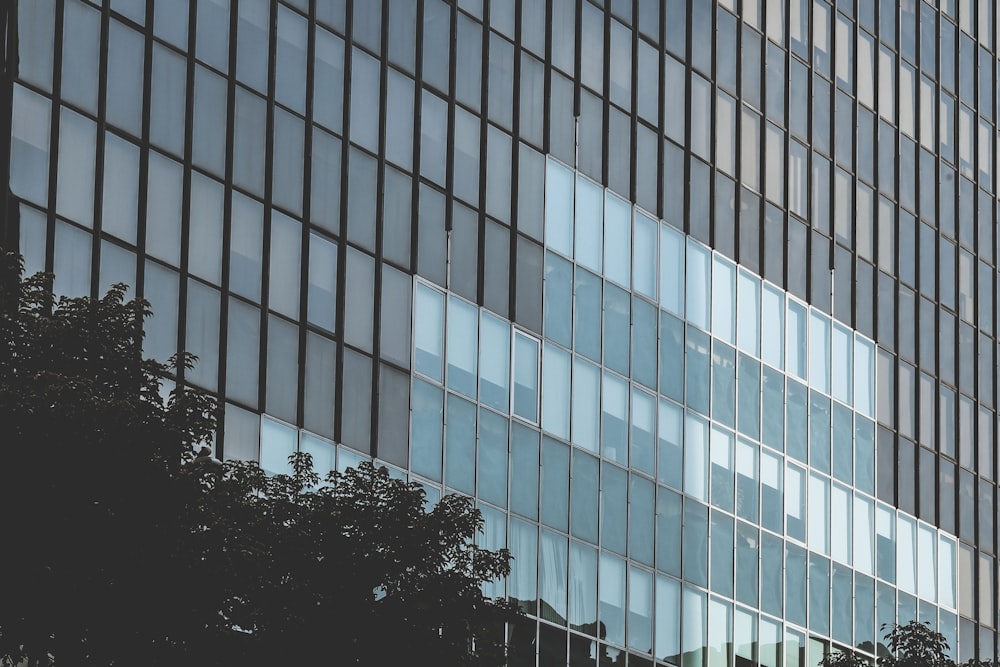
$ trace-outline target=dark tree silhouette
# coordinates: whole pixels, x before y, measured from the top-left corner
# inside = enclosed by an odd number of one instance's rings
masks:
[[[885,641],[879,645],[879,656],[874,663],[879,667],[960,667],[947,655],[950,648],[944,635],[931,629],[930,625],[925,622],[911,621],[903,625],[895,624],[882,626]],[[825,655],[820,663],[821,667],[871,667],[871,659],[852,652],[834,651]],[[961,664],[970,667],[980,667],[993,664],[991,661],[980,661],[975,659]]]
[[[184,355],[166,364],[141,359],[142,323],[150,308],[141,300],[125,302],[125,286],[114,286],[103,299],[54,299],[49,275],[23,278],[17,257],[6,255],[0,268],[0,526],[4,567],[0,569],[0,665],[124,665],[425,664],[498,665],[504,662],[504,624],[517,616],[511,604],[484,598],[481,585],[509,573],[509,554],[481,549],[472,542],[484,519],[469,499],[447,495],[428,512],[422,487],[392,479],[369,463],[319,480],[306,454],[292,456],[293,475],[267,476],[256,463],[215,461],[208,446],[215,428],[215,400],[191,388],[163,394],[163,385],[194,361]]]

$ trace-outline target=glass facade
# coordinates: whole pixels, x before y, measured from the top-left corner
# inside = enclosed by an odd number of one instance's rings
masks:
[[[947,637],[958,659],[996,657],[997,589],[997,260],[998,35],[1000,17],[989,0],[22,0],[5,17],[17,34],[7,52],[5,173],[4,244],[20,248],[29,271],[54,270],[59,294],[98,294],[117,281],[153,302],[144,351],[162,359],[183,348],[200,356],[198,367],[177,379],[216,394],[226,409],[214,446],[226,458],[257,459],[268,471],[284,472],[288,453],[308,450],[322,471],[373,458],[426,487],[431,502],[447,491],[475,496],[487,521],[483,544],[513,551],[513,572],[488,592],[516,599],[532,621],[510,631],[527,665],[670,664],[679,667],[807,667],[832,647],[875,655],[882,623],[926,620]]]

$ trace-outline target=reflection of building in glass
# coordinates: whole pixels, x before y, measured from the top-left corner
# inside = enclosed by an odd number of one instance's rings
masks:
[[[830,2],[826,0],[313,0],[22,0],[17,3],[16,81],[8,84],[12,115],[5,242],[19,245],[30,270],[55,268],[61,294],[95,293],[120,280],[153,302],[146,352],[161,358],[186,348],[202,360],[183,380],[219,394],[227,409],[216,447],[228,458],[257,458],[273,472],[299,447],[327,469],[371,456],[425,485],[432,499],[445,490],[476,495],[486,518],[485,544],[513,550],[514,572],[490,591],[519,600],[533,621],[511,637],[542,665],[667,663],[687,667],[815,665],[830,644],[873,655],[881,624],[925,619],[944,633],[961,657],[993,658],[996,648],[996,261],[996,16],[992,1]]]

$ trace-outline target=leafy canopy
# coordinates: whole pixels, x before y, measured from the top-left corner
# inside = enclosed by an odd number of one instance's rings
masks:
[[[142,321],[151,312],[144,300],[125,301],[126,286],[116,285],[102,299],[54,299],[49,275],[22,278],[19,261],[7,254],[0,269],[0,493],[4,567],[0,571],[0,663],[92,665],[385,664],[417,661],[425,664],[498,665],[504,661],[503,623],[517,616],[511,604],[484,598],[481,585],[509,573],[509,553],[482,549],[472,542],[484,521],[469,499],[447,495],[429,512],[421,485],[395,480],[369,463],[319,480],[306,453],[292,456],[293,475],[267,476],[255,462],[218,462],[203,448],[215,432],[215,400],[193,389],[164,392],[164,386],[194,360],[183,355],[165,364],[141,358]]]

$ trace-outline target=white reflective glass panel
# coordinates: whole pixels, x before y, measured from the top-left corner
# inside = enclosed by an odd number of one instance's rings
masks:
[[[679,316],[684,317],[685,277],[685,247],[684,234],[663,223],[660,227],[660,303],[663,308]]]
[[[734,343],[736,323],[735,318],[736,284],[736,266],[716,255],[713,262],[712,287],[712,329],[715,336],[730,344]]]
[[[574,211],[574,175],[571,170],[551,159],[546,163],[545,202],[545,238],[547,246],[567,256],[572,256]]]
[[[689,240],[687,246],[686,297],[686,316],[688,321],[701,329],[708,330],[711,310],[711,253],[701,245]]]
[[[604,250],[605,276],[626,288],[630,287],[631,243],[632,222],[631,217],[632,209],[628,202],[607,191],[605,199],[605,232]]]

